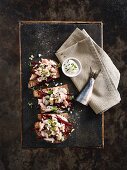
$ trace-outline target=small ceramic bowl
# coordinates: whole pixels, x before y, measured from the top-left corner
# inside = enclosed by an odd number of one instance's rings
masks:
[[[75,77],[79,75],[82,69],[82,67],[81,63],[78,59],[71,57],[66,59],[65,59],[63,63],[62,64],[62,70],[65,75],[69,77]],[[79,69],[78,72],[71,74],[66,72],[65,69],[65,64],[68,60],[72,60],[77,64]]]

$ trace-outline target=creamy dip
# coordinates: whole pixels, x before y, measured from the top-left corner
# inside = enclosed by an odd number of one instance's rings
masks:
[[[72,76],[76,75],[79,71],[79,67],[77,63],[72,59],[68,59],[63,65],[63,69],[65,73],[71,76]]]

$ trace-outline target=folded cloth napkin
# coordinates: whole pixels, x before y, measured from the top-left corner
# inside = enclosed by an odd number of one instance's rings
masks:
[[[95,43],[94,41],[88,34],[85,30],[81,30],[77,27],[74,31],[58,50],[56,53],[56,55],[61,63],[66,59],[70,57],[72,57],[76,58],[81,62],[82,66],[82,70],[80,74],[78,76],[71,78],[73,82],[79,91],[81,91],[86,84],[89,78],[90,66],[92,70],[97,71],[101,69],[101,71],[95,81],[93,92],[91,98],[89,102],[90,107],[93,109],[96,114],[101,113],[107,110],[113,106],[120,102],[121,98],[119,93],[117,89],[119,83],[120,77],[120,73],[104,50]]]

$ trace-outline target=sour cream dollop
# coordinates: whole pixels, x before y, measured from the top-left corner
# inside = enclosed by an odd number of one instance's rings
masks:
[[[63,62],[62,67],[63,73],[69,77],[73,77],[77,76],[80,72],[81,68],[81,64],[80,64],[79,60],[75,59],[70,59],[72,58],[68,59],[67,59]]]

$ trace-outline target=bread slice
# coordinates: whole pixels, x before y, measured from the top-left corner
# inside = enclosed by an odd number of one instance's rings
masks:
[[[42,93],[46,93],[51,90],[55,91],[54,90],[56,89],[62,87],[60,88],[64,88],[68,91],[66,92],[69,93],[69,89],[67,84],[64,84],[64,85],[52,87],[51,88],[47,88],[38,90],[33,90],[33,96],[39,98],[43,97],[42,96]]]
[[[38,116],[38,120],[41,120],[43,115],[48,115],[49,114],[49,115],[53,113],[49,113],[47,114],[48,113],[44,114],[40,113],[41,114],[38,114],[37,118]],[[61,113],[60,115],[66,118],[67,120],[69,118],[69,114],[67,113]],[[55,114],[54,112],[53,114]],[[58,114],[58,115],[59,115],[60,114]]]
[[[28,83],[28,88],[33,88],[31,87],[38,86],[36,85],[46,82],[44,83],[49,82],[53,79],[56,79],[60,77],[59,71],[58,67],[53,68],[57,71],[56,72],[55,76],[47,77],[47,81],[45,80],[44,80],[40,82],[38,80],[39,77],[37,77],[39,76],[34,73],[34,66],[36,65],[33,65],[31,72],[32,72]],[[38,66],[39,66],[40,63],[39,62],[35,62],[37,67]],[[52,59],[51,62],[52,60],[55,64],[56,62],[56,65],[58,65],[57,62],[53,61]],[[49,61],[51,61],[49,60],[47,60]]]
[[[55,111],[60,112],[64,109],[70,106],[71,106],[71,102],[69,93],[69,89],[67,84],[64,85],[55,87],[49,88],[38,90],[33,90],[33,94],[35,98],[36,96],[38,99],[38,104],[39,104],[41,109],[41,113],[50,112]],[[53,97],[49,97],[53,94],[49,94],[49,92],[52,92],[58,89],[62,89],[60,88],[66,89],[67,95],[66,93],[67,98],[64,100],[62,101],[64,102],[59,102],[57,103],[56,99]],[[46,96],[50,98],[49,99],[48,101],[50,102],[46,102],[45,100]]]
[[[69,137],[70,133],[74,130],[73,127],[72,123],[68,121],[69,116],[68,113],[64,113],[60,115],[58,114],[54,114],[48,113],[50,114],[38,114],[38,120],[39,121],[35,122],[34,126],[36,134],[38,137],[39,138],[46,141],[50,143],[59,143],[63,142]],[[59,141],[57,135],[55,134],[52,136],[48,136],[47,138],[42,135],[45,134],[46,131],[48,134],[51,132],[49,128],[46,129],[47,125],[46,126],[46,127],[44,125],[43,125],[45,120],[52,120],[52,115],[54,118],[54,116],[56,117],[58,122],[65,126],[66,128],[65,132],[61,131],[63,132],[60,131],[64,137],[62,140],[62,137]],[[42,125],[44,126],[43,128],[42,128],[41,124]],[[53,128],[52,126],[51,128]]]

